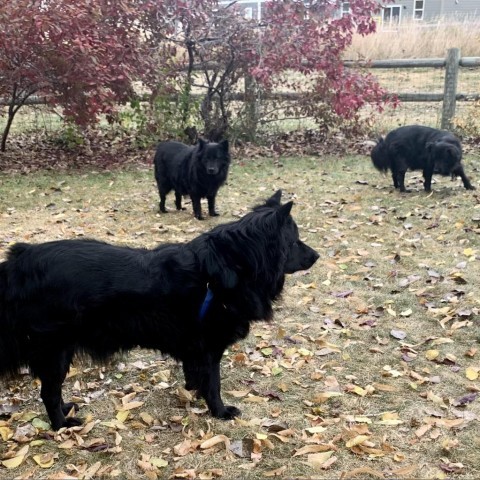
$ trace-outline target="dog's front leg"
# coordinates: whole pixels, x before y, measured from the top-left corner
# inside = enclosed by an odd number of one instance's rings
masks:
[[[193,208],[194,216],[199,220],[204,220],[204,217],[202,216],[201,207],[201,197],[196,195],[191,195],[191,197]]]
[[[402,170],[403,171],[397,171],[397,177],[398,187],[400,191],[406,193],[410,191],[405,188],[405,177],[406,171]]]
[[[452,175],[454,174],[461,177],[464,187],[468,190],[475,190],[476,188],[471,184],[462,167],[461,166],[453,172]]]
[[[183,362],[183,367],[186,377],[186,386],[196,388],[200,396],[204,398],[211,413],[214,417],[226,420],[232,419],[237,416],[241,415],[241,411],[237,407],[225,405],[221,397],[220,364],[221,354],[215,357],[209,354],[202,359],[197,359],[191,362]]]
[[[424,184],[424,188],[426,192],[430,192],[431,190],[431,184],[433,172],[433,167],[431,168],[426,168],[423,170]]]
[[[63,427],[69,427],[81,425],[82,421],[80,419],[72,417],[66,418],[65,415],[73,408],[78,409],[75,404],[71,403],[65,404],[62,398],[62,385],[68,371],[73,353],[73,351],[65,351],[61,352],[54,352],[30,359],[30,366],[32,373],[40,379],[41,383],[41,396],[53,429],[57,430]]]
[[[213,195],[207,196],[208,205],[209,215],[212,216],[219,216],[215,209],[215,194]]]

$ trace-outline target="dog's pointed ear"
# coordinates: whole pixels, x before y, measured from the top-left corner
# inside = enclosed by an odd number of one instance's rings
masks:
[[[283,222],[290,214],[293,205],[293,201],[291,201],[283,205],[276,211],[276,215],[279,220]]]
[[[198,141],[198,153],[201,154],[205,149],[208,142],[201,138],[199,138]]]
[[[224,152],[228,153],[229,149],[229,143],[228,139],[225,139],[220,142],[219,141],[219,145],[224,151]]]
[[[282,190],[280,189],[279,189],[268,199],[266,201],[266,205],[270,207],[275,207],[280,205],[280,202],[282,194]]]

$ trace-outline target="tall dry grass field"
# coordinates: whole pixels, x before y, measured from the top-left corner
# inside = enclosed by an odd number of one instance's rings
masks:
[[[388,59],[413,58],[444,57],[448,48],[461,48],[461,56],[480,56],[480,18],[471,19],[460,22],[449,22],[445,19],[441,19],[432,24],[413,22],[404,22],[395,30],[382,30],[382,26],[378,26],[378,31],[374,34],[364,37],[357,35],[353,38],[352,46],[347,50],[345,58],[352,59]]]

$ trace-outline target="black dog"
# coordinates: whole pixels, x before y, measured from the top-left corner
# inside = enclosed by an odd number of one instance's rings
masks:
[[[407,192],[404,183],[406,170],[423,170],[424,184],[425,191],[431,191],[431,181],[433,173],[437,173],[446,176],[450,175],[454,178],[460,176],[466,189],[471,190],[475,189],[465,174],[461,163],[462,155],[462,150],[460,142],[452,133],[424,126],[413,125],[401,127],[390,132],[385,139],[380,137],[377,144],[371,151],[371,156],[374,166],[381,171],[391,170],[394,187],[399,188],[401,192]]]
[[[5,261],[0,266],[0,372],[4,377],[16,374],[22,366],[29,366],[31,374],[41,379],[41,396],[54,429],[81,424],[77,418],[64,416],[74,404],[65,404],[62,398],[62,385],[75,353],[86,354],[96,360],[106,360],[118,351],[128,351],[137,346],[159,350],[182,361],[187,388],[197,390],[205,399],[212,415],[224,419],[231,419],[241,413],[236,407],[224,405],[220,393],[220,361],[225,348],[248,335],[251,322],[272,319],[272,301],[278,298],[284,286],[285,274],[310,268],[318,258],[318,254],[299,239],[298,229],[290,214],[292,202],[281,206],[279,192],[240,220],[219,226],[187,243],[162,245],[153,250],[120,247],[92,240],[63,240],[34,245],[19,243],[12,246]]]
[[[202,220],[201,203],[201,198],[207,198],[210,217],[219,215],[215,210],[215,201],[218,190],[226,182],[230,160],[228,140],[224,140],[219,143],[208,143],[200,138],[196,146],[189,146],[179,142],[168,141],[159,144],[154,158],[155,175],[160,195],[160,211],[166,213],[165,202],[166,196],[171,190],[175,190],[175,202],[177,210],[182,210],[181,201],[183,195],[189,195],[192,200],[194,215],[197,219]]]

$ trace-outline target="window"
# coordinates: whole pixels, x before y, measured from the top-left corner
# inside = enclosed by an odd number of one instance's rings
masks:
[[[343,1],[341,7],[341,16],[349,15],[351,13],[350,6],[350,2],[348,1]]]
[[[413,16],[414,20],[423,20],[424,15],[425,1],[426,0],[414,0],[414,5]]]
[[[400,22],[401,16],[401,6],[384,6],[383,8],[382,23],[384,28],[396,28]]]
[[[251,7],[247,7],[245,8],[244,9],[244,17],[247,19],[253,19],[253,8]]]

